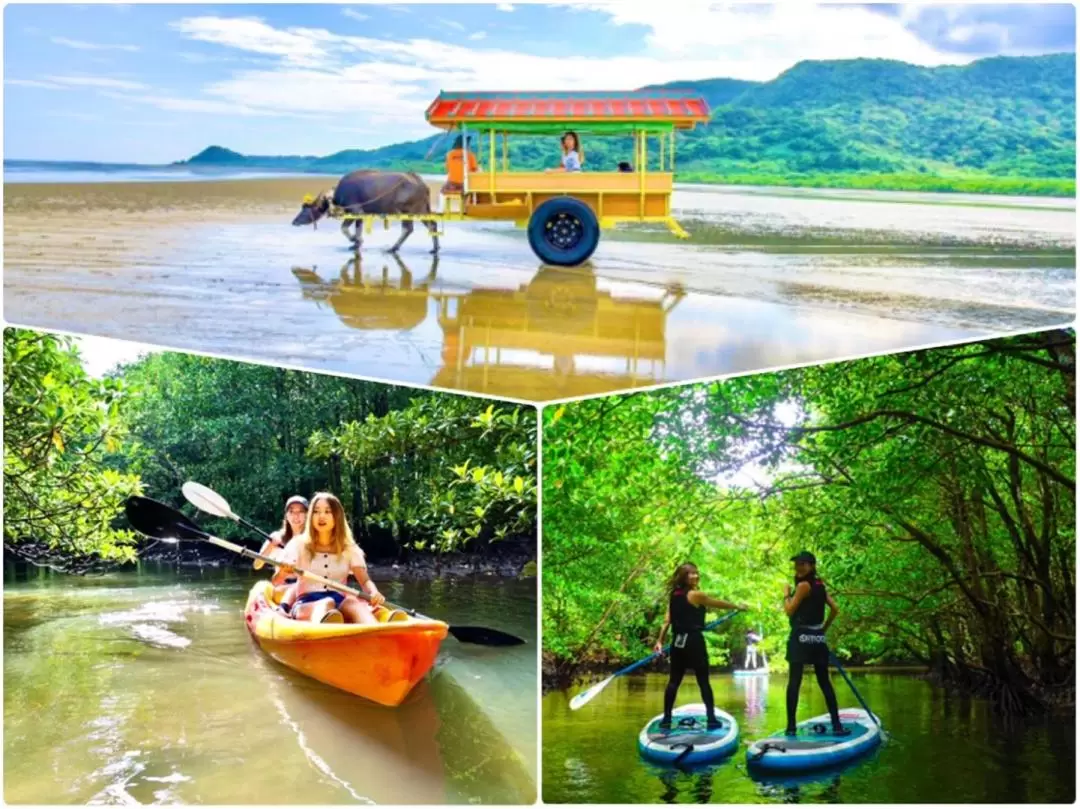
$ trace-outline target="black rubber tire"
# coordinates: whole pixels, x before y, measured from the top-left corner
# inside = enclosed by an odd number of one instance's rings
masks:
[[[599,223],[591,208],[580,200],[567,196],[547,200],[535,209],[529,221],[527,231],[530,245],[535,254],[543,263],[556,266],[576,266],[585,262],[595,251],[600,237]]]

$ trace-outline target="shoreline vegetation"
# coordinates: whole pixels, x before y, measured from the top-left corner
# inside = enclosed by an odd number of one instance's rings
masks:
[[[676,172],[675,183],[762,188],[836,189],[999,196],[1025,196],[1069,199],[1076,197],[1076,180],[1071,178],[1004,176],[968,173],[942,174],[910,172],[903,173],[849,172],[799,174],[744,170],[726,171],[692,169]],[[5,170],[13,169],[51,171],[83,171],[107,173],[122,173],[135,176],[140,172],[176,172],[178,179],[185,170],[203,172],[205,181],[240,182],[246,180],[240,173],[249,172],[293,178],[340,176],[364,166],[360,165],[341,165],[291,169],[251,162],[212,165],[178,164],[163,166],[146,165],[78,164],[61,161],[38,161],[4,160]],[[379,168],[394,171],[415,171],[423,175],[441,176],[443,168],[436,164],[421,165],[395,164]],[[141,182],[160,183],[172,182],[172,178],[163,177]],[[56,185],[56,181],[39,183],[23,181],[17,185]]]
[[[543,697],[557,691],[570,691],[574,694],[607,677],[635,661],[628,659],[598,659],[581,664],[569,679],[559,668],[555,659],[545,652],[542,662],[541,688]],[[932,674],[930,667],[917,661],[900,661],[888,663],[863,663],[845,661],[844,667],[847,672],[927,676]],[[669,670],[667,660],[651,662],[627,676],[639,676],[647,674],[667,675]],[[736,663],[741,659],[737,656],[722,664],[712,663],[709,668],[710,676],[729,675],[740,667]],[[775,659],[769,657],[769,676],[787,677],[787,664],[782,655]]]
[[[136,535],[122,515],[126,498],[145,494],[187,511],[206,531],[255,549],[262,540],[230,520],[195,514],[179,493],[186,480],[214,482],[235,510],[268,532],[282,523],[282,505],[290,495],[329,491],[341,498],[356,540],[374,566],[391,576],[425,577],[446,572],[519,575],[536,556],[536,417],[533,408],[354,379],[334,377],[172,352],[155,353],[115,368],[102,379],[88,377],[73,338],[11,327],[4,334],[5,423],[4,514],[4,558],[71,574],[102,574],[142,559],[199,567],[248,566],[226,552],[202,542],[169,543]]]
[[[429,581],[435,578],[474,578],[527,579],[536,577],[537,568],[535,556],[517,547],[485,553],[454,552],[443,554],[412,554],[402,559],[372,559],[369,563],[369,572],[376,581],[406,580],[411,581]],[[257,577],[266,573],[255,573],[250,561],[215,547],[187,544],[172,546],[164,544],[139,552],[138,564],[154,564],[182,570],[231,569],[239,572],[250,571]],[[28,548],[25,542],[20,548],[11,550],[12,555],[5,567],[5,581],[30,581],[41,575],[103,575],[126,572],[134,568],[135,562],[117,564],[103,562],[80,574],[49,565],[50,551],[42,542],[37,549]],[[40,566],[29,560],[34,557],[42,559]],[[246,543],[250,549],[258,550],[257,543]]]

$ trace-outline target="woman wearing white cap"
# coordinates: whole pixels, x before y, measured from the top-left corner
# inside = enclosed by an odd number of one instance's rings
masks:
[[[295,536],[300,535],[304,532],[309,504],[308,499],[295,494],[286,501],[282,527],[270,534],[270,538],[263,545],[259,552],[262,555],[278,559],[286,543]],[[295,585],[297,580],[295,576],[290,576],[282,584],[275,586],[275,597],[279,603],[284,600],[291,602],[287,597],[288,591]],[[261,569],[264,563],[258,560],[252,564],[257,569]]]

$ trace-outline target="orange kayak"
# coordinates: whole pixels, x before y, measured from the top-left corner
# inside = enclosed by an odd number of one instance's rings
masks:
[[[245,610],[247,628],[263,651],[282,664],[319,681],[386,706],[398,706],[433,666],[441,641],[446,637],[448,625],[440,621],[413,618],[404,613],[381,607],[376,610],[377,624],[313,623],[293,620],[276,609],[273,602],[273,587],[269,581],[260,581],[251,588]]]

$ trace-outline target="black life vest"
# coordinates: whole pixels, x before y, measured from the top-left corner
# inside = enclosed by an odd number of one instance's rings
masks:
[[[673,591],[670,597],[669,608],[672,627],[675,633],[699,632],[704,629],[706,609],[704,606],[694,606],[688,600],[688,591],[680,588]]]
[[[792,627],[819,627],[823,624],[825,619],[826,599],[827,595],[824,583],[816,577],[802,580],[810,585],[810,592],[800,603],[797,609],[790,619]]]

